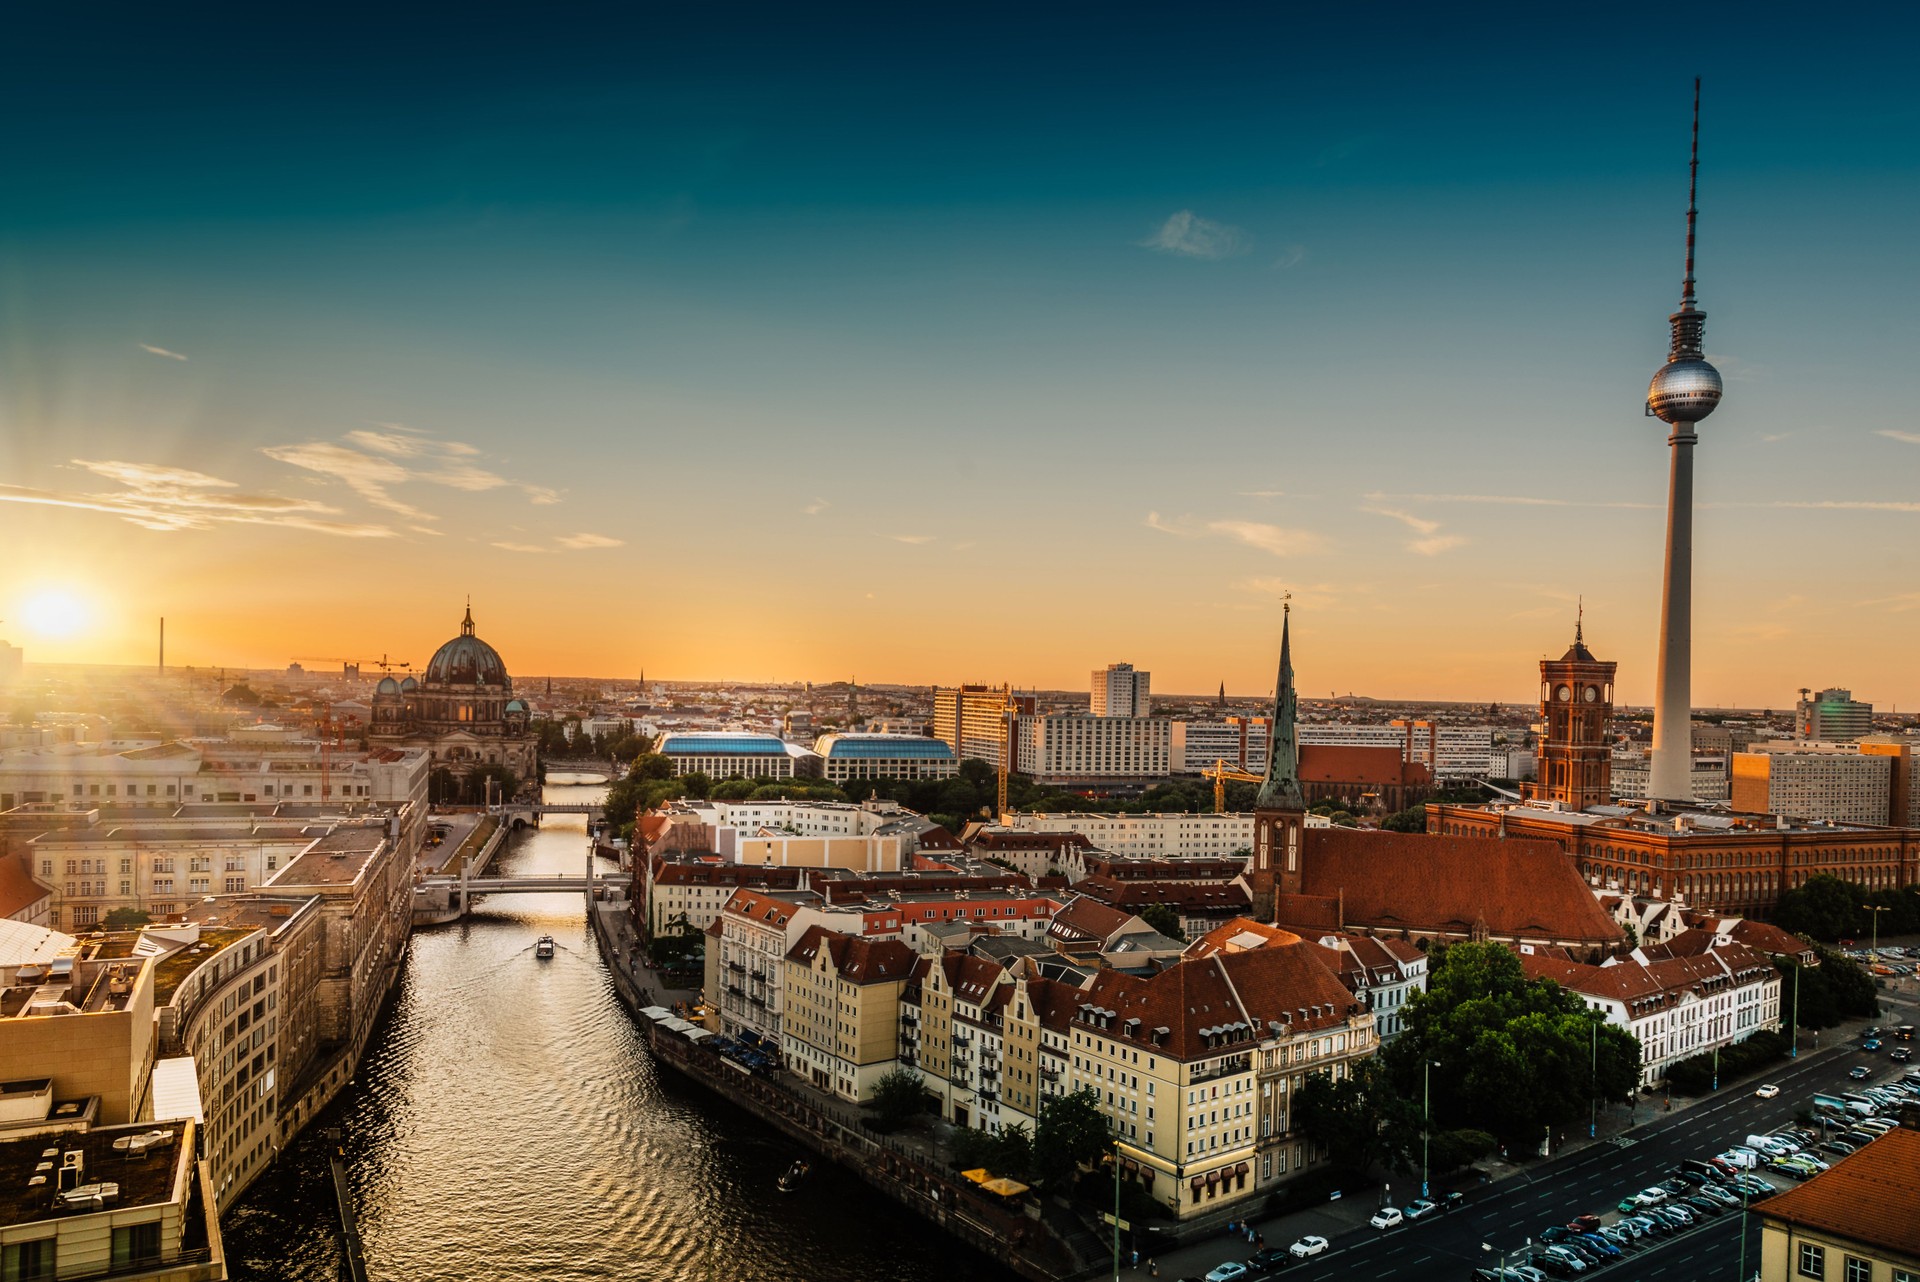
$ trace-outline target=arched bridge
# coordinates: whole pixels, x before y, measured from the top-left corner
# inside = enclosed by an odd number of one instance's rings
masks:
[[[520,826],[530,822],[538,823],[540,817],[549,814],[574,814],[587,816],[590,822],[604,817],[604,806],[596,803],[577,803],[559,804],[537,803],[501,803],[487,807],[487,813],[498,818],[504,823]]]

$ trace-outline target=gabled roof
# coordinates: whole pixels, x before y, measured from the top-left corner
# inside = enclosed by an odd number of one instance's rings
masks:
[[[1920,1259],[1920,1182],[1913,1177],[1920,1168],[1920,1133],[1903,1127],[1895,1129],[1834,1164],[1831,1169],[1760,1204],[1757,1210],[1768,1220],[1818,1230],[1887,1252]]]
[[[1221,882],[1196,883],[1157,881],[1119,881],[1103,876],[1091,876],[1073,885],[1076,891],[1116,908],[1134,912],[1151,905],[1166,905],[1188,913],[1212,911],[1239,914],[1250,908],[1250,901],[1243,886]]]
[[[37,883],[30,873],[26,854],[0,858],[0,919],[11,918],[51,895],[51,891]]]
[[[1622,936],[1619,927],[1601,907],[1564,852],[1552,843],[1511,838],[1449,836],[1365,831],[1335,827],[1306,829],[1302,874],[1302,892],[1344,905],[1341,918],[1345,926],[1461,934],[1483,921],[1490,935],[1503,938],[1538,938],[1610,945]]]
[[[807,928],[786,955],[788,961],[811,966],[822,948],[826,951],[839,978],[860,985],[904,981],[911,977],[918,955],[898,940],[879,940],[837,932],[817,925]]]
[[[1082,943],[1103,944],[1132,919],[1132,915],[1084,895],[1077,895],[1053,915],[1048,932],[1049,936],[1066,943]]]

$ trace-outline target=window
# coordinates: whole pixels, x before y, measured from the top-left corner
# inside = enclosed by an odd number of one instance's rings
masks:
[[[160,1224],[157,1220],[144,1223],[114,1228],[112,1244],[113,1262],[115,1267],[158,1263],[161,1249]]]
[[[1844,1282],[1872,1282],[1872,1263],[1868,1260],[1857,1257],[1847,1256],[1844,1261]]]
[[[1798,1270],[1799,1276],[1815,1279],[1824,1279],[1824,1247],[1803,1242],[1799,1249]]]
[[[55,1264],[56,1238],[49,1237],[31,1241],[11,1243],[0,1249],[0,1277],[10,1282],[49,1282],[56,1277]]]

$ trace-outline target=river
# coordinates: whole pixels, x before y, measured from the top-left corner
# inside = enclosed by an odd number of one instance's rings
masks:
[[[735,1280],[944,1282],[1009,1276],[834,1166],[818,1162],[806,1187],[789,1197],[774,1193],[774,1178],[799,1152],[785,1137],[656,1065],[614,990],[576,898],[559,893],[487,896],[465,922],[417,931],[392,1005],[352,1083],[229,1213],[222,1226],[232,1278],[262,1282],[335,1282],[340,1268],[325,1130],[341,1128],[371,1277],[394,1282],[476,1282],[491,1279]],[[495,868],[512,873],[576,873],[586,860],[584,819],[551,815],[504,850]],[[551,782],[550,802],[595,801],[604,789]],[[531,949],[543,932],[560,944],[553,961],[537,963]]]

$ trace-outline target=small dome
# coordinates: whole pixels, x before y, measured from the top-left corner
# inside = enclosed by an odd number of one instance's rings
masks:
[[[1661,367],[1650,383],[1646,406],[1657,417],[1670,424],[1699,422],[1712,413],[1722,397],[1723,385],[1718,371],[1703,359],[1688,358],[1672,361]]]
[[[521,700],[516,698],[508,701],[504,708],[507,713],[523,713],[528,710],[526,704]]]
[[[414,677],[410,675],[401,680],[399,687],[400,693],[414,693],[418,688],[418,683]]]
[[[385,676],[378,682],[375,692],[376,696],[398,696],[401,692],[401,686],[390,676]]]

